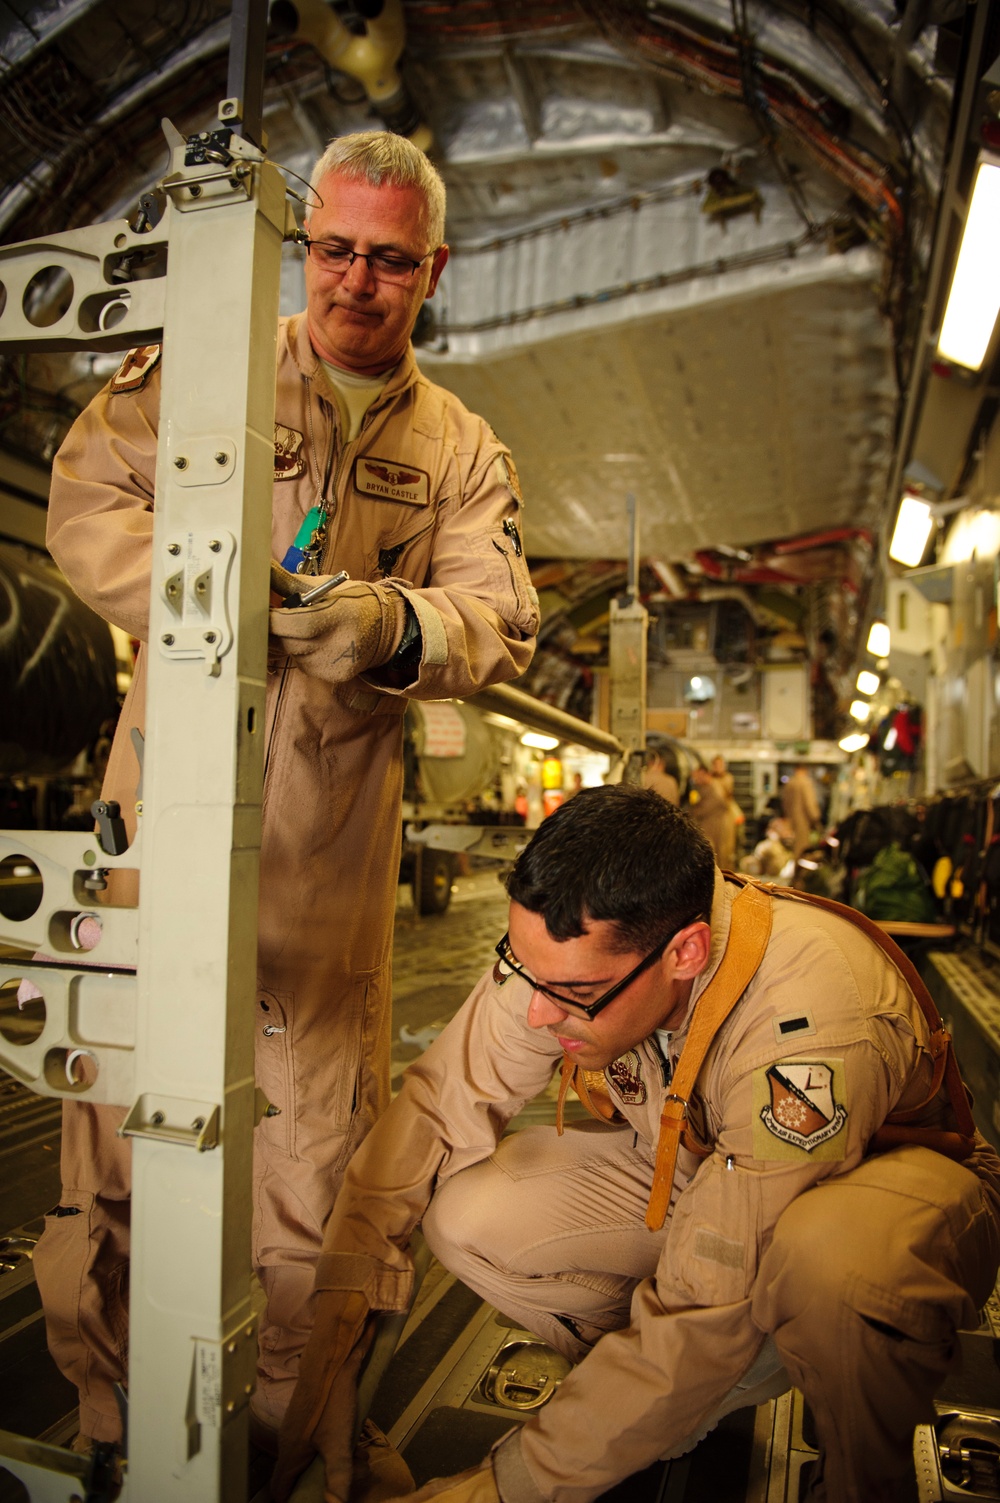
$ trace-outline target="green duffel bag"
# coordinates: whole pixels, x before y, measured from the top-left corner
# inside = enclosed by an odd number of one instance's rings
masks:
[[[854,883],[853,906],[873,920],[888,921],[934,922],[937,916],[929,882],[912,855],[894,843],[879,851],[870,865],[859,872]]]

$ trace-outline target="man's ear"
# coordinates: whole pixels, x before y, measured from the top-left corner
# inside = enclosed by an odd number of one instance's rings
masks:
[[[449,248],[447,244],[443,244],[436,251],[433,259],[428,290],[424,297],[431,298],[434,294],[438,281],[449,258]]]
[[[676,979],[687,980],[695,978],[703,971],[708,962],[711,943],[711,932],[708,923],[702,920],[698,920],[679,932],[671,949],[675,957],[674,974]]]

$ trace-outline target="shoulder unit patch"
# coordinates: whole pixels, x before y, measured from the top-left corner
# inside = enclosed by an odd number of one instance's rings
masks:
[[[111,394],[127,393],[141,389],[158,362],[162,352],[162,346],[158,343],[130,349],[125,355],[116,373],[110,383]]]
[[[842,1060],[793,1060],[775,1063],[753,1074],[754,1156],[763,1159],[800,1158],[804,1152],[817,1159],[839,1160],[846,1156],[846,1135],[842,1131],[848,1119]]]

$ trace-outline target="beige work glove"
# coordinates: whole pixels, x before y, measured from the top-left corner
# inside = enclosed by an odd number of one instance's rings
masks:
[[[405,623],[405,601],[393,588],[378,584],[348,580],[312,606],[270,609],[270,631],[280,650],[293,659],[304,672],[330,683],[344,682],[388,661],[401,640]],[[283,597],[321,584],[324,576],[297,576],[271,563],[271,590]]]
[[[434,1498],[442,1503],[501,1503],[490,1456],[479,1466],[447,1478],[432,1479],[417,1491],[408,1495],[405,1503],[423,1503]],[[389,1503],[397,1503],[396,1499]]]
[[[374,1323],[367,1300],[359,1291],[324,1290],[317,1292],[314,1328],[303,1352],[298,1379],[280,1431],[278,1456],[270,1487],[274,1503],[286,1503],[296,1481],[318,1451],[325,1465],[325,1503],[347,1503],[351,1485],[357,1405],[357,1375],[373,1336]]]

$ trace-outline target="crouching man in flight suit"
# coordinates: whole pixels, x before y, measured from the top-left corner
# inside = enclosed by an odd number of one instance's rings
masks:
[[[353,1158],[328,1225],[316,1280],[317,1320],[282,1434],[274,1494],[280,1500],[316,1449],[325,1457],[327,1500],[347,1498],[354,1372],[370,1338],[373,1311],[405,1309],[413,1276],[408,1243],[418,1222],[436,1256],[468,1285],[577,1364],[549,1404],[496,1445],[481,1467],[421,1490],[450,1503],[586,1503],[649,1463],[688,1451],[723,1414],[798,1385],[811,1405],[822,1448],[809,1497],[844,1503],[884,1503],[908,1469],[914,1424],[932,1416],[932,1397],[955,1359],[957,1329],[975,1326],[1000,1262],[1000,1159],[975,1131],[944,1029],[914,969],[874,925],[835,904],[722,876],[707,841],[687,817],[650,791],[624,786],[585,790],[544,823],[509,875],[509,932],[497,947],[499,958],[431,1049],[408,1068],[401,1093]],[[506,1125],[561,1065],[600,1121],[527,1129],[501,1139]]]

